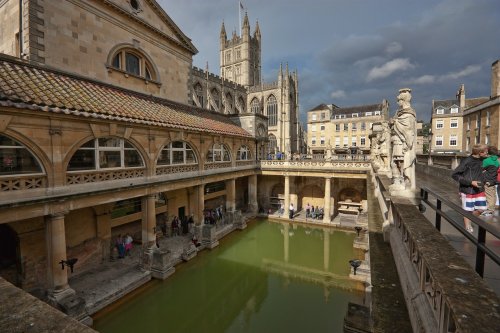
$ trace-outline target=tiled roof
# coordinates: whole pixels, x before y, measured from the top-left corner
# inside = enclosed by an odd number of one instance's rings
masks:
[[[449,109],[453,106],[455,105],[455,106],[459,107],[460,103],[457,99],[452,99],[450,100],[434,100],[433,103],[433,108],[436,109],[439,107],[441,107],[445,109],[445,113],[448,113]],[[480,97],[478,98],[473,98],[465,99],[465,108],[463,109],[467,109],[476,106],[485,102],[489,100],[489,98],[487,97]]]
[[[329,110],[329,107],[325,104],[321,104],[315,107],[308,111],[328,110]]]
[[[335,108],[332,113],[333,113],[332,117],[336,114],[346,114],[357,113],[375,111],[382,111],[382,104],[374,104],[370,105],[363,105],[359,106],[345,107]]]
[[[249,133],[234,123],[225,115],[159,98],[142,94],[75,76],[41,68],[23,63],[6,56],[0,56],[0,105],[33,110],[32,111],[62,113],[82,117],[96,118],[186,130],[245,137],[252,137]]]

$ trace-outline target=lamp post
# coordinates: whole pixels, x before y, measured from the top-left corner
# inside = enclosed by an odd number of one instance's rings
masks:
[[[428,165],[433,165],[432,156],[431,157],[432,148],[431,150],[432,144],[432,138],[433,134],[432,132],[432,128],[430,128],[428,134]],[[432,127],[432,122],[431,125]]]

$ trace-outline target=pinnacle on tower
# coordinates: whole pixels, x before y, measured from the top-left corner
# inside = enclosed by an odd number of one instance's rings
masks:
[[[224,21],[222,23],[220,34],[220,38],[225,40],[227,36],[226,33],[226,31]]]
[[[248,15],[246,11],[245,14],[245,15],[243,23],[243,28],[248,28],[250,27],[249,22]]]
[[[257,19],[256,24],[256,26],[254,34],[254,38],[258,39],[259,41],[261,37],[261,34],[259,24]]]

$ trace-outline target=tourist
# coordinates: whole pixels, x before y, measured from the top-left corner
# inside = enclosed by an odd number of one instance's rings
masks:
[[[485,210],[480,216],[492,216],[495,209],[496,199],[496,187],[497,175],[498,169],[500,165],[498,159],[497,152],[498,154],[498,149],[493,146],[488,146],[488,156],[482,161],[483,175],[482,181],[483,181],[485,190],[487,206],[487,210]]]
[[[311,212],[311,207],[309,203],[307,203],[306,208],[306,219],[308,218]]]
[[[485,144],[477,144],[472,147],[472,154],[461,160],[460,165],[452,172],[452,178],[458,182],[459,182],[459,190],[462,202],[462,207],[464,210],[472,212],[474,215],[478,215],[487,208],[486,203],[486,198],[483,185],[481,181],[482,177],[482,159],[487,156],[488,148]],[[469,233],[473,233],[473,228],[469,219],[464,216],[464,224],[466,229]]]
[[[294,213],[294,207],[293,203],[290,203],[289,210],[289,219],[293,219]]]
[[[178,216],[174,216],[174,217],[171,224],[172,232],[172,236],[177,235],[179,235],[179,221],[177,217]]]
[[[131,234],[127,234],[125,238],[124,243],[125,255],[128,256],[130,255],[130,252],[132,248],[133,238],[129,235]]]
[[[280,204],[279,213],[280,218],[282,214],[283,216],[284,212],[284,208],[285,210],[284,204],[282,201]]]
[[[119,259],[124,258],[125,254],[125,247],[124,240],[121,234],[119,234],[116,239],[115,241],[115,245],[118,251],[118,257]]]

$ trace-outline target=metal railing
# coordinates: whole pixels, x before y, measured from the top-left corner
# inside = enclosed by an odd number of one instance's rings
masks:
[[[465,210],[460,206],[451,201],[440,196],[426,187],[421,187],[421,200],[426,203],[429,207],[435,211],[435,226],[437,230],[441,232],[441,220],[443,218],[473,244],[474,244],[476,248],[475,270],[482,278],[484,274],[485,255],[498,265],[500,265],[500,256],[495,253],[486,243],[486,234],[488,233],[496,238],[497,242],[500,238],[500,232],[480,218]],[[478,234],[477,239],[473,234],[468,232],[463,225],[463,221],[458,221],[442,210],[443,204],[450,208],[463,217],[468,219],[478,227]],[[432,203],[429,199],[429,193],[436,199],[436,204]]]

